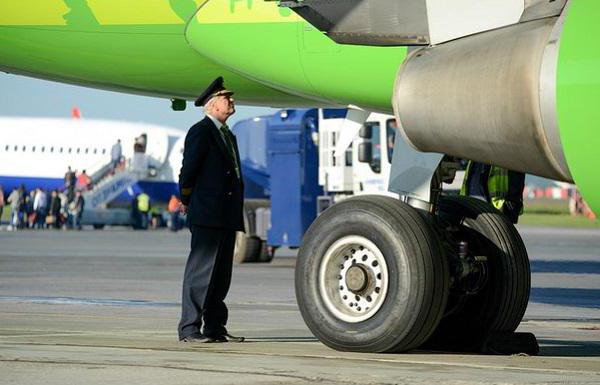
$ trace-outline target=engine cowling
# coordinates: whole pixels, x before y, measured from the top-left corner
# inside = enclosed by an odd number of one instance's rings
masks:
[[[573,181],[572,176],[567,163],[558,126],[556,97],[558,54],[563,18],[552,17],[515,25],[459,39],[437,46],[433,46],[413,51],[401,67],[395,83],[393,105],[402,134],[411,145],[420,151],[444,153],[497,165],[562,181]]]

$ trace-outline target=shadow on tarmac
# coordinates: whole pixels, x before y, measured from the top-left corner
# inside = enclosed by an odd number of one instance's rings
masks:
[[[533,302],[558,305],[578,307],[600,309],[600,289],[587,289],[565,288],[532,288],[530,295],[530,302]]]
[[[281,337],[274,336],[270,337],[252,337],[247,339],[246,342],[275,342],[279,343],[300,342],[310,342],[312,343],[320,341],[317,338],[313,337],[287,337],[283,336]]]
[[[590,261],[567,261],[561,260],[557,261],[536,260],[530,261],[531,271],[533,273],[556,273],[579,274],[600,274],[600,262]]]
[[[580,341],[571,341],[547,339],[540,339],[538,341],[540,345],[540,356],[572,357],[600,357],[600,342]]]

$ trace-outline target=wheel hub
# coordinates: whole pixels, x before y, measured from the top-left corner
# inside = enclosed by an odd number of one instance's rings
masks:
[[[348,236],[340,239],[330,246],[321,262],[319,275],[321,296],[328,309],[339,318],[347,322],[361,322],[373,316],[382,305],[387,294],[388,281],[387,264],[382,253],[374,243],[363,237],[357,236]]]
[[[359,265],[354,265],[347,270],[345,279],[349,290],[354,293],[358,293],[362,291],[366,288],[368,281],[368,276],[365,268]]]

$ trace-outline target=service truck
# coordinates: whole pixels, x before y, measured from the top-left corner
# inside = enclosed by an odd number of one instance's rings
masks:
[[[340,149],[339,142],[343,138],[347,109],[283,109],[271,115],[256,117],[240,121],[234,125],[232,129],[237,138],[245,187],[245,217],[246,233],[237,233],[235,259],[239,263],[243,262],[270,261],[276,249],[281,247],[296,248],[300,246],[303,235],[316,217],[330,205],[351,196],[363,194],[398,195],[387,191],[397,129],[396,120],[390,115],[372,113],[352,138],[347,147]],[[448,189],[457,191],[462,180],[460,175],[452,185],[445,185]]]

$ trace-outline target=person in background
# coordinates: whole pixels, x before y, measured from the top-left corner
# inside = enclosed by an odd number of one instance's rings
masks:
[[[140,217],[138,209],[138,205],[137,196],[134,196],[131,202],[131,221],[132,227],[135,231],[140,229]]]
[[[115,170],[119,164],[122,156],[122,150],[121,141],[119,138],[116,143],[112,146],[111,151],[111,157],[112,169]]]
[[[181,202],[176,195],[172,195],[168,203],[168,211],[170,214],[170,231],[177,232],[180,228],[180,219],[179,214]]]
[[[11,208],[9,230],[16,231],[20,226],[20,218],[22,199],[22,193],[19,187],[18,189],[14,189],[10,194],[7,199],[7,203],[9,203]]]
[[[158,207],[152,206],[154,207],[151,207],[149,215],[150,215],[150,225],[152,229],[157,229],[161,226],[162,218],[160,209]]]
[[[29,194],[25,194],[25,202],[24,206],[25,208],[24,217],[26,218],[25,223],[26,227],[33,229],[37,218],[36,213],[33,206],[36,190],[30,190]]]
[[[40,229],[44,228],[47,211],[47,196],[45,192],[42,188],[36,188],[33,203],[33,210],[35,213],[35,220],[34,227]]]
[[[53,190],[51,193],[48,216],[47,215],[46,223],[48,227],[52,227],[56,229],[60,227],[60,222],[61,200],[57,190]]]
[[[58,194],[60,201],[60,214],[58,218],[59,226],[64,229],[67,229],[69,222],[69,216],[68,212],[69,204],[68,191],[62,191]]]
[[[21,184],[19,188],[19,197],[20,201],[19,210],[19,228],[27,228],[28,224],[28,214],[31,210],[29,206],[29,196],[26,189],[25,185]]]
[[[525,181],[525,174],[520,172],[513,171],[500,167],[472,161],[469,161],[465,174],[463,185],[461,189],[460,195],[471,196],[491,203],[494,207],[505,214],[512,223],[517,224],[519,215],[523,212],[523,193]]]
[[[64,177],[64,182],[65,188],[67,192],[67,197],[69,201],[69,202],[73,200],[76,182],[76,177],[75,173],[71,168],[69,165]]]
[[[4,190],[3,189],[2,185],[0,185],[0,223],[1,221],[2,215],[5,204]]]
[[[81,191],[86,191],[90,189],[91,189],[91,179],[84,169],[77,179],[77,189]]]
[[[151,208],[150,205],[150,197],[145,193],[143,192],[137,196],[137,208],[139,213],[140,221],[140,228],[145,230],[148,229],[149,212]]]
[[[83,213],[85,202],[81,191],[76,191],[74,200],[69,204],[69,216],[71,220],[71,227],[80,230],[82,229],[81,222],[81,218]]]
[[[50,214],[50,210],[52,198],[52,191],[54,190],[47,190],[46,193],[46,219]],[[46,226],[47,228],[50,226]]]

